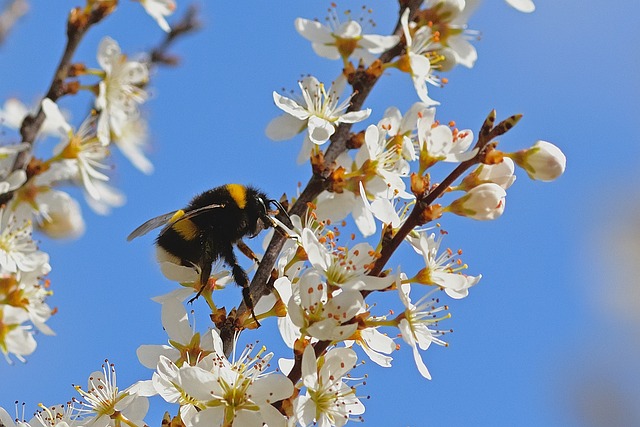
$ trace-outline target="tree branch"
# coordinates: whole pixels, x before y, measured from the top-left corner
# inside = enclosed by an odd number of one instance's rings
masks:
[[[324,154],[325,170],[313,174],[300,196],[289,210],[289,214],[302,216],[307,208],[307,203],[311,202],[325,189],[326,177],[331,169],[334,162],[340,154],[346,151],[352,125],[348,123],[341,123],[330,139],[330,144]],[[251,297],[255,304],[265,295],[272,291],[269,279],[277,258],[285,242],[285,236],[275,232],[251,282],[250,289]],[[350,82],[354,90],[350,105],[347,111],[355,111],[360,110],[369,94],[378,80],[380,76],[358,70],[355,74],[355,79]],[[225,354],[230,354],[238,325],[234,326],[232,322],[228,322],[220,329],[220,335],[223,341]],[[406,7],[410,7],[410,17],[414,17],[423,1],[420,0],[409,0],[404,7],[400,8],[394,34],[401,35],[402,31],[400,18]],[[404,45],[402,41],[395,46],[382,54],[378,60],[382,63],[387,63],[402,52]],[[242,301],[238,308],[236,316],[240,318],[247,312],[246,307]]]

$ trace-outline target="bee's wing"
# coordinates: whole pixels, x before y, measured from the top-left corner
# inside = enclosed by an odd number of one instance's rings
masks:
[[[173,225],[180,221],[192,218],[204,212],[218,208],[223,208],[224,204],[212,204],[189,211],[184,213],[172,222],[168,222],[180,211],[175,211],[150,219],[137,228],[127,237],[127,241],[130,241],[137,237],[147,234],[148,232],[161,226],[165,226],[165,227],[160,234],[161,235]]]
[[[183,220],[192,218],[202,213],[215,209],[219,208],[223,208],[226,206],[223,204],[212,204],[206,206],[185,212],[184,215],[180,216],[180,217],[170,224],[171,225]]]
[[[176,213],[178,211],[175,211],[153,218],[147,221],[138,227],[127,237],[127,241],[130,241],[137,237],[147,234],[150,231],[159,227],[167,224]]]

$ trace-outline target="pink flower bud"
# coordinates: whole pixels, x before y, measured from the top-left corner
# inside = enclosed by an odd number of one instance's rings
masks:
[[[506,192],[503,188],[494,183],[486,183],[477,186],[468,191],[466,195],[454,201],[446,210],[461,216],[465,216],[477,220],[492,220],[497,218],[504,213]]]

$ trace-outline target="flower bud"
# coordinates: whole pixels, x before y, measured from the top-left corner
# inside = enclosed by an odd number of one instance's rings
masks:
[[[516,178],[514,174],[515,166],[513,161],[511,158],[505,157],[500,163],[494,164],[482,164],[475,170],[465,177],[457,189],[467,191],[483,183],[496,183],[504,189],[508,188],[512,185]]]
[[[492,220],[501,216],[505,208],[505,203],[506,191],[496,183],[486,183],[477,186],[472,189],[464,196],[454,201],[446,210],[458,215],[472,218],[478,220]]]
[[[543,181],[552,181],[559,177],[564,172],[566,165],[566,157],[558,147],[548,142],[539,140],[531,148],[514,153],[509,155],[515,162],[527,172],[530,178]]]
[[[504,158],[502,162],[494,165],[482,165],[478,173],[478,178],[483,182],[492,182],[497,184],[504,189],[508,188],[512,185],[516,178],[514,174],[515,169],[514,162],[509,158]]]
[[[80,237],[85,232],[85,225],[78,202],[66,193],[58,191],[50,191],[42,194],[39,198],[39,202],[47,206],[43,219],[39,225],[39,229],[50,237],[59,239],[64,238],[68,238],[72,239]]]

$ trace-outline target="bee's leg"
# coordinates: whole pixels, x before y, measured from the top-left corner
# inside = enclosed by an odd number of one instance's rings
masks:
[[[195,297],[191,298],[187,303],[191,303],[197,299],[201,294],[207,285],[211,274],[213,260],[205,257],[201,260],[200,264],[196,266],[199,271],[199,279],[198,281],[199,289]]]
[[[252,250],[250,247],[245,244],[243,240],[237,240],[236,244],[238,248],[243,254],[256,263],[259,264],[260,261],[257,256]]]
[[[258,327],[261,326],[255,314],[253,302],[250,295],[249,279],[246,273],[237,262],[237,259],[233,250],[233,246],[230,246],[224,250],[221,256],[229,267],[231,268],[232,275],[237,285],[242,287],[243,301],[248,309],[251,311],[252,316]]]

